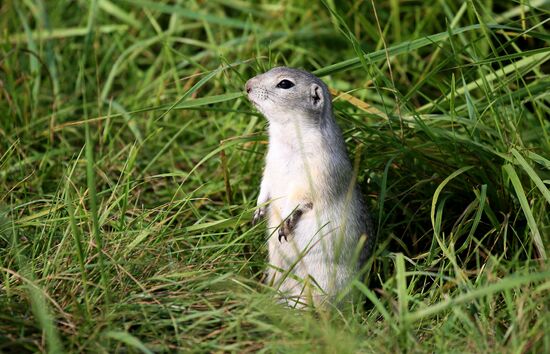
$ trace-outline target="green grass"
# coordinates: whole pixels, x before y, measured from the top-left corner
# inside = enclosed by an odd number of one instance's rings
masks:
[[[397,1],[249,2],[237,0],[191,1],[100,0],[94,1],[6,0],[0,4],[0,352],[254,352],[550,352],[550,190],[550,42],[548,1]],[[358,163],[359,181],[372,213],[378,240],[365,282],[353,284],[366,300],[344,314],[335,309],[299,311],[276,305],[275,292],[260,282],[266,263],[265,224],[251,226],[266,147],[265,121],[241,95],[246,79],[275,65],[297,66],[315,72],[342,95],[335,96],[335,112],[345,136],[351,158]]]

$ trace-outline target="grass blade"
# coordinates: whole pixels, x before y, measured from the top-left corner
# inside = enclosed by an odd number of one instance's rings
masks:
[[[527,220],[527,222],[531,231],[532,239],[536,249],[539,255],[543,260],[547,259],[545,248],[536,222],[528,202],[522,185],[517,174],[512,165],[506,163],[503,168],[511,182],[514,188],[517,197],[519,201],[524,214]]]
[[[153,354],[153,352],[146,347],[139,339],[125,331],[109,331],[104,334],[107,338],[111,338],[126,344],[131,347],[135,348],[146,354]]]

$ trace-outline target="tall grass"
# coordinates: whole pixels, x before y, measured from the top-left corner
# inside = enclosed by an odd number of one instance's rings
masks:
[[[170,352],[174,351],[409,352],[550,352],[550,271],[547,260],[550,241],[550,162],[548,1],[542,0],[511,2],[478,1],[294,2],[96,0],[88,1],[7,0],[0,5],[0,352]],[[259,186],[267,138],[264,120],[241,95],[244,82],[250,77],[275,65],[302,67],[322,77],[333,90],[336,116],[345,136],[349,152],[359,163],[359,180],[373,216],[378,241],[367,269],[367,281],[353,283],[365,300],[346,313],[335,309],[296,311],[277,305],[274,291],[259,281],[266,267],[265,225],[250,225]]]

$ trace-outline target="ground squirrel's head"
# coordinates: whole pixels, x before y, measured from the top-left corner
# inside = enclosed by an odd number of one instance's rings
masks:
[[[285,67],[278,67],[252,78],[246,83],[245,88],[249,99],[262,114],[272,123],[286,123],[293,119],[306,119],[310,123],[318,122],[325,117],[331,116],[332,109],[330,95],[327,87],[319,78],[308,72],[297,69]]]

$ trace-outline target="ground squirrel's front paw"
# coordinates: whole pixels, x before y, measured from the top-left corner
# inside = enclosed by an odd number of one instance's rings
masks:
[[[285,220],[280,227],[278,231],[278,238],[279,242],[282,242],[281,239],[284,238],[286,242],[287,240],[288,242],[287,235],[291,234],[290,233],[290,231],[287,225],[287,221],[289,220]]]
[[[296,226],[298,221],[303,213],[301,209],[297,209],[290,215],[284,220],[279,228],[278,233],[278,238],[280,243],[282,238],[284,238],[286,242],[287,240],[288,242],[287,236],[289,236],[294,230]]]
[[[254,213],[253,219],[252,221],[252,225],[255,225],[261,221],[261,219],[263,219],[266,213],[266,208],[264,207],[259,207]]]

